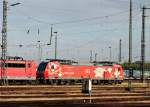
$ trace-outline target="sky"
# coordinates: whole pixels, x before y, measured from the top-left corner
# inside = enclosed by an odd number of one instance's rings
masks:
[[[50,43],[50,30],[53,26],[53,32],[58,32],[57,35],[58,41],[57,58],[64,59],[70,59],[82,62],[89,62],[90,54],[91,49],[93,53],[93,59],[96,52],[97,54],[97,60],[109,60],[110,58],[110,50],[112,54],[111,59],[113,61],[118,61],[119,51],[119,40],[122,39],[122,61],[128,61],[128,48],[129,40],[128,36],[129,28],[129,0],[8,0],[8,22],[7,26],[8,30],[7,36],[8,48],[8,56],[21,56],[26,59],[30,59],[38,61],[40,56],[42,61],[46,59],[54,58],[55,34],[52,39],[52,44],[48,46],[43,44]],[[140,42],[141,40],[141,21],[142,13],[141,9],[143,5],[150,8],[150,0],[133,0],[133,32],[132,36],[133,40],[132,53],[133,61],[140,60],[141,46]],[[145,38],[146,52],[146,61],[150,61],[150,10],[146,10],[146,21]],[[0,29],[2,29],[2,15],[3,11],[2,6],[2,0],[0,2]],[[22,4],[12,7],[9,5],[19,2]],[[19,47],[20,44],[23,47]],[[38,48],[40,44],[41,48]],[[0,39],[1,42],[1,36]]]

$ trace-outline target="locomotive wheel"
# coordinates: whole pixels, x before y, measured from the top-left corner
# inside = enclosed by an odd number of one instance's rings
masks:
[[[61,80],[59,78],[57,81],[58,86],[59,85],[61,85]]]
[[[119,79],[118,84],[121,84],[122,82],[122,80],[120,80]]]
[[[99,80],[97,80],[97,85],[101,85],[101,81]]]
[[[70,83],[70,79],[69,81],[68,79],[66,85],[70,85],[71,81]]]
[[[52,80],[47,79],[46,81],[45,79],[46,84],[52,84]]]
[[[70,85],[70,80],[65,80],[65,85]]]
[[[49,82],[52,86],[54,84],[53,80],[49,80]]]
[[[75,80],[68,80],[69,84],[70,85],[74,85],[75,84]]]
[[[64,85],[65,84],[64,80],[61,80],[61,83],[59,84]]]
[[[75,85],[75,80],[72,80],[72,85]]]
[[[41,78],[37,80],[37,83],[40,84],[45,84],[47,82],[42,78],[41,80]]]
[[[56,80],[53,80],[53,85],[57,85],[56,82]]]

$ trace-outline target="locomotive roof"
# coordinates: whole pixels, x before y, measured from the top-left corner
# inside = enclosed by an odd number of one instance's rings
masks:
[[[117,62],[109,61],[94,61],[91,63],[94,63],[94,65],[108,65],[119,64]]]
[[[15,56],[7,56],[7,59],[10,60],[25,60],[21,57]]]
[[[7,60],[24,60],[22,57],[16,56],[7,56]],[[2,61],[2,56],[1,59]]]
[[[72,60],[60,59],[45,59],[47,60],[51,61],[49,62],[57,61],[61,63],[62,64],[69,64],[70,65],[74,63],[79,63],[77,62]]]

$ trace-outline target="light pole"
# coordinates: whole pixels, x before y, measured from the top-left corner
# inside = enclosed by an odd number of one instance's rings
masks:
[[[111,52],[111,48],[113,47],[109,46],[110,53],[109,56],[109,61],[111,61],[112,53]]]
[[[97,60],[97,53],[95,53],[95,63]]]
[[[130,12],[129,17],[129,58],[128,63],[129,61],[129,68],[131,66],[132,58],[132,0],[130,0],[130,5],[129,14]]]
[[[1,65],[2,69],[1,70],[1,74],[2,84],[5,85],[8,83],[7,76],[7,62],[6,64],[7,56],[7,13],[8,5],[7,7],[8,3],[7,0],[3,0],[3,17],[2,32],[2,46],[1,44],[2,51],[2,60]],[[12,4],[9,6],[15,6],[21,4],[19,3],[14,3],[16,4]]]
[[[90,52],[90,64],[92,61],[92,49]]]
[[[38,43],[38,62],[40,63],[41,62],[42,52],[42,48],[40,42],[42,41],[37,41]]]
[[[128,62],[129,68],[129,75],[128,86],[129,91],[131,91],[131,80],[132,76],[130,74],[132,74],[132,70],[131,66],[132,60],[132,0],[130,0],[129,14],[129,58]]]
[[[122,40],[120,38],[119,45],[119,63],[121,63],[122,59],[121,60],[122,54],[121,56],[121,51],[122,43],[121,45]]]
[[[104,60],[103,55],[104,49],[101,49],[101,61],[103,61]]]
[[[57,59],[57,32],[54,32],[55,36],[55,59]]]

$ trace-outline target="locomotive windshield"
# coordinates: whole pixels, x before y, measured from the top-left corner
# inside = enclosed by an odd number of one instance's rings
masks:
[[[48,63],[49,62],[44,62],[40,63],[38,67],[37,72],[43,72],[45,69]]]

